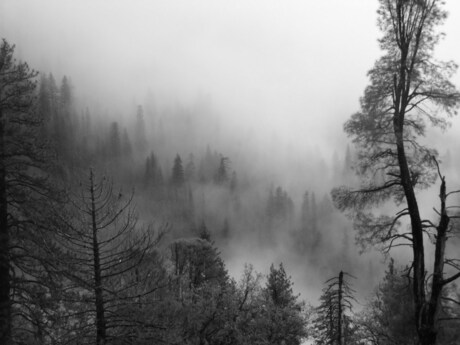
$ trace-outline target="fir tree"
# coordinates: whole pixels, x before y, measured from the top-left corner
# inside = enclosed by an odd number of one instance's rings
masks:
[[[229,161],[228,157],[225,157],[221,156],[219,166],[215,175],[214,179],[216,184],[221,185],[225,184],[229,179],[228,173],[229,165]]]
[[[269,344],[273,344],[300,345],[306,336],[306,320],[304,314],[304,303],[298,301],[298,296],[294,295],[292,288],[293,284],[290,277],[286,274],[283,264],[281,264],[276,269],[272,263],[263,294],[264,306],[260,312],[260,325],[253,331],[260,337],[259,341],[265,342]]]
[[[115,121],[111,123],[110,127],[108,145],[109,143],[109,149],[110,155],[109,159],[113,160],[117,160],[121,157],[122,149],[121,139],[119,127],[118,122]]]
[[[391,259],[382,282],[379,285],[373,297],[360,314],[359,322],[363,332],[363,338],[375,341],[379,344],[385,345],[408,344],[417,344],[417,333],[413,317],[412,286],[408,273],[408,269],[403,269],[396,267],[393,259]]]
[[[183,169],[181,157],[180,157],[178,153],[175,158],[174,163],[172,170],[171,181],[172,185],[176,187],[182,187],[185,181],[184,173],[184,169]]]
[[[317,310],[317,316],[314,322],[313,338],[315,339],[315,344],[321,344],[342,345],[350,343],[351,331],[349,327],[350,323],[350,318],[346,311],[351,311],[352,307],[352,302],[355,301],[354,296],[354,291],[349,284],[344,278],[345,275],[349,275],[341,271],[337,277],[334,277],[326,281],[326,285],[320,298],[321,303]]]
[[[26,282],[33,283],[34,279],[29,275],[30,279],[25,279],[23,269],[27,269],[29,263],[34,261],[34,266],[39,265],[40,261],[33,258],[41,248],[34,243],[34,237],[39,236],[35,229],[47,213],[45,207],[50,196],[50,189],[46,181],[46,151],[44,145],[39,139],[41,119],[33,107],[34,105],[37,73],[29,68],[26,62],[17,62],[14,57],[14,47],[4,40],[0,44],[0,283],[0,344],[12,344],[14,334],[13,327],[13,311],[14,299],[23,292],[27,294],[25,287]],[[42,239],[42,243],[46,242],[46,235]]]

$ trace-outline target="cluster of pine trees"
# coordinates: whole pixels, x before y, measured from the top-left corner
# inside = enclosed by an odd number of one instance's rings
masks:
[[[268,188],[258,200],[254,200],[248,191],[254,192],[254,177],[248,177],[245,170],[241,179],[230,157],[207,146],[205,150],[193,152],[192,138],[175,128],[168,116],[177,121],[176,126],[183,122],[189,122],[191,127],[195,127],[189,114],[182,109],[171,115],[171,109],[162,114],[151,104],[136,106],[132,114],[127,116],[128,120],[111,120],[116,116],[96,114],[87,108],[83,111],[79,111],[73,92],[73,88],[68,77],[64,77],[58,86],[52,74],[40,76],[36,106],[38,114],[43,120],[44,139],[52,148],[59,167],[60,177],[67,181],[73,179],[72,174],[75,170],[91,166],[109,175],[120,185],[132,187],[136,190],[135,197],[142,218],[159,218],[174,221],[171,231],[173,238],[189,234],[192,228],[196,235],[198,226],[203,220],[214,229],[214,238],[219,241],[240,232],[257,234],[261,240],[271,243],[277,242],[280,233],[287,233],[290,240],[298,245],[298,253],[304,253],[306,248],[312,248],[321,241],[316,223],[330,223],[330,214],[334,212],[329,196],[325,195],[317,203],[314,191],[306,191],[303,200],[296,205],[295,196],[291,197],[282,186]],[[171,147],[178,147],[175,137],[183,134],[184,147],[190,147],[188,152],[181,148],[182,153],[172,151]],[[169,136],[165,128],[176,134]]]
[[[130,140],[128,130],[113,121],[107,128],[102,120],[96,123],[87,110],[79,117],[75,108],[69,79],[64,77],[59,88],[52,75],[42,76],[38,86],[38,73],[14,59],[14,46],[3,40],[0,49],[0,247],[0,343],[5,344],[147,344],[155,343],[180,344],[243,344],[285,342],[298,345],[305,337],[305,306],[293,292],[291,279],[286,273],[283,266],[271,267],[266,282],[248,265],[239,283],[231,278],[204,222],[188,237],[169,236],[172,227],[165,221],[154,227],[151,222],[141,222],[135,205],[134,192],[124,186],[133,181],[135,186],[144,186],[144,194],[153,193],[157,202],[166,202],[174,214],[182,212],[183,222],[191,222],[190,185],[187,181],[210,182],[231,193],[236,184],[235,175],[230,173],[228,157],[207,155],[208,161],[215,166],[203,164],[199,174],[195,175],[192,157],[184,169],[180,156],[176,155],[169,179],[163,177],[162,170],[154,153],[149,153],[145,161],[145,170],[127,169],[139,160],[133,153],[143,154],[147,152],[142,109],[138,107],[135,142]]]

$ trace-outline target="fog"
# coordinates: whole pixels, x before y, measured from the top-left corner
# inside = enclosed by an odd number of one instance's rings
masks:
[[[343,269],[356,276],[355,286],[362,301],[380,279],[386,264],[382,255],[372,250],[360,256],[353,242],[354,235],[348,220],[336,212],[324,218],[325,223],[321,224],[322,247],[306,254],[292,249],[295,242],[287,233],[276,233],[268,244],[249,229],[264,227],[253,223],[256,214],[263,210],[271,188],[282,187],[293,200],[297,219],[304,191],[314,192],[319,203],[332,187],[342,183],[340,174],[348,141],[342,130],[346,118],[359,109],[359,100],[368,81],[366,74],[380,54],[377,41],[379,34],[376,24],[377,0],[277,1],[271,0],[227,1],[204,0],[186,1],[167,0],[151,1],[1,0],[0,5],[0,36],[15,44],[18,56],[36,70],[54,74],[58,81],[65,75],[70,77],[79,111],[88,108],[91,113],[117,120],[128,127],[134,123],[137,104],[146,108],[146,130],[153,148],[160,158],[165,173],[170,171],[175,153],[179,153],[185,162],[189,154],[204,155],[207,147],[229,157],[232,170],[238,172],[244,216],[237,220],[221,211],[229,207],[214,200],[221,200],[220,191],[197,187],[193,190],[199,220],[205,217],[210,228],[221,226],[224,217],[230,217],[236,230],[231,239],[217,241],[232,276],[239,278],[245,262],[253,263],[258,271],[266,272],[271,263],[283,262],[295,282],[295,290],[310,302],[315,303],[325,280]],[[446,5],[450,15],[443,29],[446,35],[436,52],[439,58],[460,62],[460,3],[451,1]],[[450,149],[455,166],[459,120],[455,118],[448,134],[431,133],[427,140],[438,147],[443,155]],[[164,147],[155,136],[160,125],[170,139]],[[453,81],[460,87],[460,74]],[[452,181],[459,182],[459,176],[452,176]],[[147,205],[139,208],[147,213]]]

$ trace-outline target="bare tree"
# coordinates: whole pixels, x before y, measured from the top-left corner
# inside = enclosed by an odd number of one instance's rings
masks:
[[[443,115],[454,115],[460,96],[449,78],[457,68],[453,62],[438,62],[433,57],[433,51],[441,36],[436,29],[447,16],[441,0],[379,0],[378,23],[383,35],[379,42],[385,53],[369,72],[370,84],[365,90],[361,103],[361,111],[353,115],[345,125],[345,131],[351,136],[359,151],[355,170],[362,180],[362,185],[356,189],[345,187],[335,188],[332,193],[336,206],[342,210],[351,210],[360,241],[364,244],[379,244],[387,251],[392,247],[407,244],[411,245],[413,257],[412,268],[416,326],[420,344],[435,344],[437,335],[437,317],[443,287],[459,277],[459,272],[445,278],[445,263],[458,267],[456,261],[447,260],[445,256],[445,245],[452,228],[451,218],[455,216],[447,204],[446,179],[441,175],[437,162],[437,151],[424,145],[420,138],[424,136],[427,124],[444,129],[450,124]],[[434,221],[422,217],[416,192],[433,184],[438,176],[440,180],[438,219]],[[392,216],[374,214],[372,209],[383,204],[391,199],[398,205],[404,205],[402,210]],[[428,237],[433,241],[435,249],[434,258],[427,258],[425,249]],[[402,230],[403,217],[408,217],[411,229],[407,232]],[[426,261],[435,263],[429,274],[426,267]]]
[[[76,298],[69,312],[74,319],[73,323],[80,325],[74,328],[73,335],[89,341],[98,344],[104,344],[115,337],[133,337],[129,333],[140,321],[133,315],[124,315],[135,303],[140,309],[143,297],[154,292],[158,285],[152,284],[153,278],[144,267],[154,253],[156,245],[161,238],[162,232],[154,236],[152,229],[140,230],[137,225],[137,216],[132,205],[133,193],[125,197],[121,191],[115,192],[111,181],[104,177],[97,181],[91,169],[87,182],[82,182],[79,193],[70,200],[71,207],[67,209],[60,221],[65,224],[58,232],[56,239],[60,252],[56,258],[62,261],[58,265],[60,274],[69,282],[64,288]]]

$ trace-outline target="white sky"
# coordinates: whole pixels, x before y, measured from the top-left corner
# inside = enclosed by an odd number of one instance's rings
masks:
[[[59,76],[66,74],[70,76],[79,94],[84,98],[92,97],[107,105],[121,99],[127,102],[142,101],[148,89],[152,90],[158,101],[174,99],[185,102],[192,101],[199,94],[210,94],[215,104],[228,117],[253,123],[259,123],[262,129],[275,127],[283,135],[296,137],[296,134],[314,133],[326,140],[331,140],[341,131],[342,125],[349,115],[358,109],[359,99],[367,83],[366,73],[380,54],[376,40],[379,35],[376,25],[377,0],[291,0],[287,1],[275,0],[149,0],[1,0],[0,5],[0,35],[17,44],[17,52],[35,68],[50,71]],[[444,29],[448,36],[438,50],[440,56],[460,62],[460,24],[460,2],[449,0],[448,8],[451,14]]]

